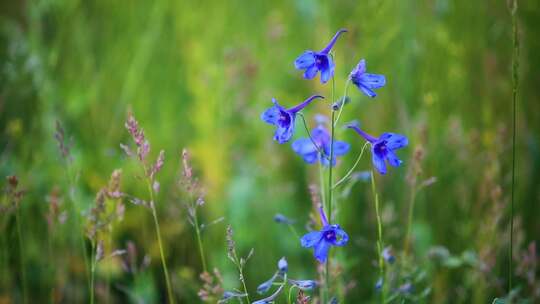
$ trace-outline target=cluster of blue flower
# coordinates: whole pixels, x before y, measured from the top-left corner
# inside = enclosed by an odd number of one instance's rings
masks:
[[[324,126],[325,121],[320,119],[317,126],[310,132],[306,126],[309,138],[300,138],[292,143],[292,150],[300,155],[306,163],[311,164],[319,162],[330,170],[330,185],[333,185],[332,178],[332,167],[336,165],[336,157],[345,155],[350,149],[350,145],[343,141],[334,140],[334,128],[337,124],[344,106],[350,100],[346,93],[341,99],[331,101],[331,111],[339,111],[338,118],[334,120],[334,112],[332,112],[331,133]],[[405,136],[393,133],[384,133],[377,138],[361,130],[358,123],[350,123],[345,126],[357,133],[371,145],[372,162],[376,170],[381,174],[386,174],[387,170],[386,164],[396,167],[400,166],[402,162],[394,151],[408,145],[408,141]],[[347,234],[339,225],[331,223],[332,218],[327,218],[322,205],[319,209],[322,227],[320,231],[312,231],[306,234],[299,241],[304,248],[314,248],[314,256],[319,262],[323,263],[327,261],[329,251],[332,246],[343,246],[347,243],[349,238]],[[297,69],[304,70],[303,78],[312,80],[320,71],[320,80],[323,85],[334,77],[335,64],[333,58],[332,49],[341,34],[348,32],[344,29],[340,29],[333,37],[326,47],[319,51],[307,50],[295,60],[294,64]],[[304,115],[299,113],[317,98],[325,99],[320,95],[313,95],[294,107],[286,108],[279,104],[275,98],[272,99],[273,105],[262,113],[261,120],[276,127],[273,139],[282,144],[289,142],[294,134],[297,115]],[[377,97],[375,90],[385,86],[386,80],[383,75],[367,73],[366,62],[363,58],[349,75],[345,92],[349,83],[352,82],[362,93],[371,98]],[[330,188],[329,205],[326,210],[331,216],[332,208],[332,201],[331,190]]]

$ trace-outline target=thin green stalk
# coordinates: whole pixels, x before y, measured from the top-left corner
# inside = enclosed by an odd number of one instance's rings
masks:
[[[95,254],[96,250],[96,246],[95,241],[91,241],[92,244],[91,249],[92,247],[91,257],[91,278],[90,285],[91,283],[90,303],[93,304],[94,302],[94,296],[95,292],[94,287],[95,274],[96,262],[96,258]]]
[[[159,223],[155,206],[154,196],[154,192],[149,179],[146,179],[148,189],[150,196],[151,201],[150,206],[154,222],[156,234],[158,240],[158,244],[162,266],[166,282],[167,291],[169,303],[174,303],[174,299],[170,281],[164,253],[162,241],[161,236]]]
[[[68,159],[65,159],[65,163],[66,169],[68,175],[69,183],[68,196],[70,199],[70,208],[71,218],[75,219],[75,225],[77,230],[79,230],[79,233],[77,233],[79,239],[85,266],[85,273],[90,294],[93,292],[90,280],[91,280],[89,270],[88,272],[90,262],[89,261],[88,254],[86,248],[85,240],[84,235],[85,234],[84,229],[82,226],[83,221],[81,218],[81,214],[75,204],[76,200],[74,196],[75,195],[73,191],[75,183],[74,181],[73,174],[71,171],[71,167]]]
[[[366,142],[363,146],[359,155],[356,160],[354,164],[344,177],[342,178],[337,182],[333,185],[333,189],[337,188],[338,186],[347,180],[354,171],[357,166],[359,163],[363,155],[365,149],[369,143],[370,142]]]
[[[380,277],[383,278],[382,286],[381,299],[381,303],[385,303],[385,288],[386,283],[384,280],[384,261],[382,255],[383,246],[382,227],[382,222],[380,214],[379,201],[378,195],[376,191],[376,186],[373,171],[371,171],[371,178],[372,192],[374,197],[377,225],[378,234],[377,247],[378,260],[380,273]]]
[[[517,0],[513,0],[511,11],[512,17],[513,39],[512,69],[512,88],[513,86],[512,95],[513,110],[512,121],[512,171],[511,194],[511,206],[510,229],[509,263],[508,268],[508,275],[509,279],[508,288],[508,293],[512,291],[513,249],[514,204],[515,177],[516,157],[516,132],[517,110],[517,97],[519,81],[519,76],[518,72],[519,66],[519,42],[517,18]]]
[[[20,206],[16,206],[16,223],[17,231],[19,246],[20,263],[22,278],[23,299],[23,303],[28,303],[27,293],[27,289],[26,266],[26,260],[24,252],[22,234],[21,230],[20,217]]]
[[[196,213],[195,213],[194,217],[194,221],[196,233],[197,241],[198,242],[199,252],[204,273],[205,272],[207,272],[207,266],[205,257],[204,252],[204,250],[202,242],[200,233],[200,229],[198,221],[198,217]]]
[[[291,301],[292,290],[297,287],[295,285],[291,285],[290,289],[289,287],[288,300],[288,304],[289,304],[293,303]]]
[[[404,243],[404,256],[406,257],[408,254],[410,246],[411,230],[415,203],[417,190],[416,183],[414,183],[411,190],[409,203],[408,210],[407,225],[405,238]]]
[[[242,284],[243,285],[244,293],[246,294],[246,298],[248,303],[251,303],[249,296],[249,295],[245,282],[245,278],[243,272],[243,268],[239,261],[237,261],[237,266],[239,270],[240,275]]]
[[[344,93],[342,98],[342,102],[339,110],[338,115],[334,124],[334,126],[337,126],[339,120],[340,120],[343,109],[345,104],[345,100],[348,95],[348,88],[350,84],[350,78],[348,78],[345,85]]]
[[[300,239],[300,237],[293,225],[289,223],[287,226],[288,226],[291,232],[292,232],[296,239]]]
[[[309,130],[304,115],[301,113],[296,114],[299,115],[301,118],[306,131],[309,138],[313,144],[320,155],[324,157],[324,152],[321,147],[318,146],[318,145],[313,138],[310,131]]]
[[[320,161],[319,163],[319,167],[320,191],[321,201],[323,208],[326,208],[326,197],[325,192],[324,173],[324,169]]]

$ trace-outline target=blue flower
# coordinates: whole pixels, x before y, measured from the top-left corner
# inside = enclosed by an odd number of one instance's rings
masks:
[[[362,131],[357,124],[349,124],[348,127],[354,130],[366,140],[371,143],[372,149],[372,161],[374,166],[380,174],[386,174],[387,170],[386,165],[386,160],[391,166],[398,167],[402,162],[395,153],[395,150],[402,148],[408,145],[408,138],[402,135],[393,133],[383,133],[378,139]]]
[[[322,263],[326,261],[329,250],[331,246],[343,246],[347,243],[349,238],[346,232],[337,224],[330,225],[327,220],[322,207],[319,210],[323,227],[320,231],[313,231],[306,234],[301,238],[301,246],[307,248],[314,247],[314,255],[316,259]]]
[[[382,251],[382,255],[384,259],[384,260],[390,264],[392,264],[394,263],[396,259],[394,255],[393,251],[391,247],[387,247]]]
[[[294,128],[295,124],[296,114],[310,103],[316,98],[324,98],[323,96],[317,95],[313,95],[298,105],[289,109],[286,109],[279,104],[276,99],[273,98],[272,101],[274,105],[262,113],[261,119],[267,123],[276,126],[276,130],[274,136],[274,140],[275,140],[282,144],[290,140],[294,132]]]
[[[381,278],[379,278],[376,283],[375,285],[375,289],[376,291],[380,291],[382,289],[383,283],[383,279]]]
[[[278,262],[278,269],[280,274],[283,274],[287,272],[288,270],[288,263],[284,256]]]
[[[270,279],[260,284],[257,288],[257,291],[259,294],[263,294],[269,291],[272,286],[273,282],[275,281],[279,274],[279,272],[276,272]]]
[[[306,163],[312,164],[320,160],[323,165],[328,166],[330,163],[329,159],[330,155],[331,139],[329,132],[321,124],[311,131],[312,139],[308,138],[302,138],[293,142],[292,149],[303,158]],[[336,162],[336,157],[346,154],[349,150],[350,146],[348,143],[341,141],[334,141],[333,152],[332,166],[335,166]]]
[[[290,219],[284,215],[279,213],[274,216],[274,220],[276,223],[280,223],[284,224],[289,225],[293,224],[295,221],[291,219]]]
[[[301,70],[305,70],[303,78],[310,79],[314,78],[319,70],[321,73],[320,79],[321,83],[325,83],[333,76],[335,64],[333,63],[332,58],[329,53],[336,42],[338,37],[347,30],[341,28],[334,36],[327,46],[322,50],[318,52],[310,50],[306,51],[296,59],[294,64],[296,68]]]
[[[386,83],[385,76],[383,75],[366,73],[366,63],[363,58],[353,70],[350,75],[351,80],[363,93],[369,97],[373,98],[377,95],[373,90],[383,87]]]
[[[297,280],[289,279],[288,282],[293,285],[302,290],[310,290],[314,289],[317,285],[317,282],[312,280]]]

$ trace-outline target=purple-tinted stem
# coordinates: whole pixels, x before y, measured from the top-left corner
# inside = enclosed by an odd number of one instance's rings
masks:
[[[321,219],[321,220],[323,227],[327,226],[328,225],[328,221],[326,216],[325,214],[322,206],[319,207],[319,211]]]
[[[365,139],[372,144],[376,142],[377,140],[376,138],[368,134],[359,128],[358,126],[354,125],[349,125],[348,128],[350,128],[354,130]]]
[[[323,98],[324,100],[324,97],[320,95],[313,95],[298,105],[291,108],[286,111],[293,113],[296,113],[303,109],[304,108],[316,98]]]
[[[334,36],[327,46],[322,50],[321,51],[320,53],[328,54],[336,42],[338,38],[342,33],[347,32],[347,30],[345,29],[340,29]]]

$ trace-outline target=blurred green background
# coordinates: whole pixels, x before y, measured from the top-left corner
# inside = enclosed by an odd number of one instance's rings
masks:
[[[157,204],[175,294],[181,303],[198,302],[200,263],[193,231],[186,218],[185,199],[177,190],[182,148],[187,147],[193,155],[193,167],[207,194],[201,217],[207,223],[223,216],[225,220],[204,230],[203,239],[210,266],[220,268],[226,289],[239,288],[235,268],[226,257],[225,225],[232,224],[238,249],[243,256],[253,247],[255,253],[246,266],[247,287],[254,296],[257,285],[272,275],[278,258],[286,255],[292,276],[316,279],[316,264],[310,250],[304,249],[285,226],[274,223],[273,215],[279,212],[297,220],[296,229],[303,234],[311,205],[308,185],[318,182],[318,167],[306,165],[289,147],[272,142],[273,129],[258,118],[274,97],[288,107],[315,93],[331,96],[331,85],[303,79],[292,63],[305,49],[321,50],[339,27],[350,30],[336,43],[336,89],[341,92],[349,72],[361,58],[366,58],[369,71],[386,75],[387,84],[372,101],[351,86],[349,91],[352,102],[345,108],[343,121],[358,119],[369,133],[397,132],[409,136],[410,146],[399,153],[406,164],[377,179],[383,212],[385,242],[401,251],[411,191],[407,178],[415,168],[419,170],[418,184],[434,176],[437,182],[417,193],[413,225],[415,264],[426,273],[420,288],[432,288],[424,303],[488,303],[506,293],[511,166],[512,104],[512,22],[506,1],[429,0],[423,1],[186,1],[4,1],[0,6],[0,175],[17,175],[26,194],[20,208],[29,297],[32,303],[44,303],[54,285],[58,303],[85,302],[87,298],[82,261],[69,236],[73,231],[65,227],[55,232],[53,246],[48,248],[47,215],[52,193],[68,204],[69,182],[54,136],[57,119],[71,140],[77,204],[87,210],[115,168],[123,168],[122,190],[145,199],[147,195],[136,176],[136,164],[124,156],[118,144],[131,142],[124,125],[129,110],[135,114],[152,145],[151,158],[164,148],[166,157]],[[540,87],[540,1],[519,1],[518,20],[520,38],[516,186],[516,265],[520,265],[522,251],[540,236],[538,203],[540,199]],[[151,256],[150,266],[135,275],[124,272],[117,261],[97,269],[97,302],[163,302],[166,295],[150,211],[126,202],[126,217],[113,231],[112,248],[125,248],[129,240],[136,244],[140,262],[144,254]],[[351,186],[350,194],[339,199],[341,224],[352,239],[343,249],[341,280],[354,283],[345,298],[349,304],[376,300],[376,226],[370,184],[359,182]],[[3,215],[0,303],[21,303],[21,263],[14,215]],[[363,143],[357,135],[339,128],[337,138],[351,142],[352,150],[336,169],[340,177],[351,167]],[[520,295],[534,300],[535,288],[516,270],[515,286],[521,286]],[[434,246],[444,246],[455,259],[441,264],[429,258]],[[316,102],[304,112],[313,126],[315,113],[328,113],[328,102]],[[371,169],[370,156],[363,158],[359,170]],[[417,162],[413,151],[423,151],[424,158]],[[51,279],[51,254],[57,263]],[[296,136],[304,136],[303,127]]]

